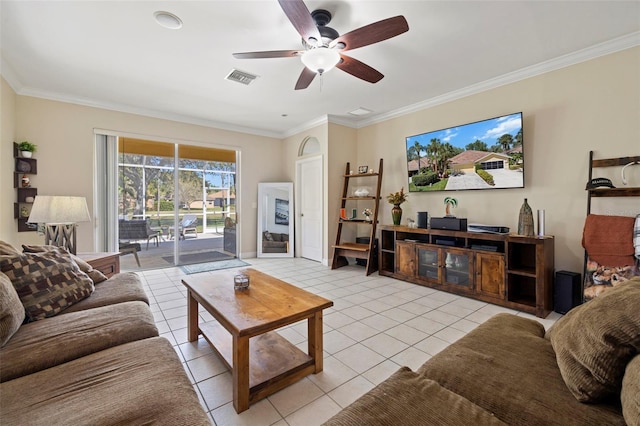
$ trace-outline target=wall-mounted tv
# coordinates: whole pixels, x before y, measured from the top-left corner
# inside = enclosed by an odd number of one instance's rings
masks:
[[[485,120],[412,136],[406,138],[406,148],[409,192],[415,192],[484,189],[524,188],[524,169],[522,116],[520,112]]]

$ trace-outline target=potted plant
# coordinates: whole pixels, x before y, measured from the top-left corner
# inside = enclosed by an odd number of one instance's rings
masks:
[[[22,157],[25,158],[31,158],[34,151],[35,152],[37,148],[37,146],[36,145],[27,141],[23,141],[18,144],[18,149],[20,152]]]
[[[386,197],[389,203],[395,205],[392,209],[392,214],[393,224],[397,226],[400,225],[402,214],[402,210],[400,206],[403,203],[407,200],[407,194],[404,193],[404,189],[403,186],[399,192],[391,193]]]

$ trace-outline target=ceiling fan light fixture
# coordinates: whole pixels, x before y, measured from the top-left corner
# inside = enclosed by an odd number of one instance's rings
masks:
[[[304,52],[301,57],[301,60],[304,65],[312,71],[321,74],[325,73],[335,67],[340,61],[340,56],[338,52],[332,49],[324,47],[319,47]]]

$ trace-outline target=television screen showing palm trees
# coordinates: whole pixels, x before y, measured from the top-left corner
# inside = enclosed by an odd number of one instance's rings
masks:
[[[408,176],[408,187],[410,192],[453,190],[510,188],[524,188],[524,173],[522,112],[412,136],[406,138],[406,145]]]

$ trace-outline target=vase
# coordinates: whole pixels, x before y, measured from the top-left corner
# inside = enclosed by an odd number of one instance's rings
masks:
[[[518,224],[518,234],[526,236],[534,236],[534,225],[532,209],[528,204],[526,197],[522,206],[520,210]]]
[[[24,158],[32,158],[32,152],[30,151],[21,151],[21,156]]]
[[[396,226],[400,225],[402,216],[402,210],[399,204],[394,204],[393,208],[391,209],[393,224]]]

